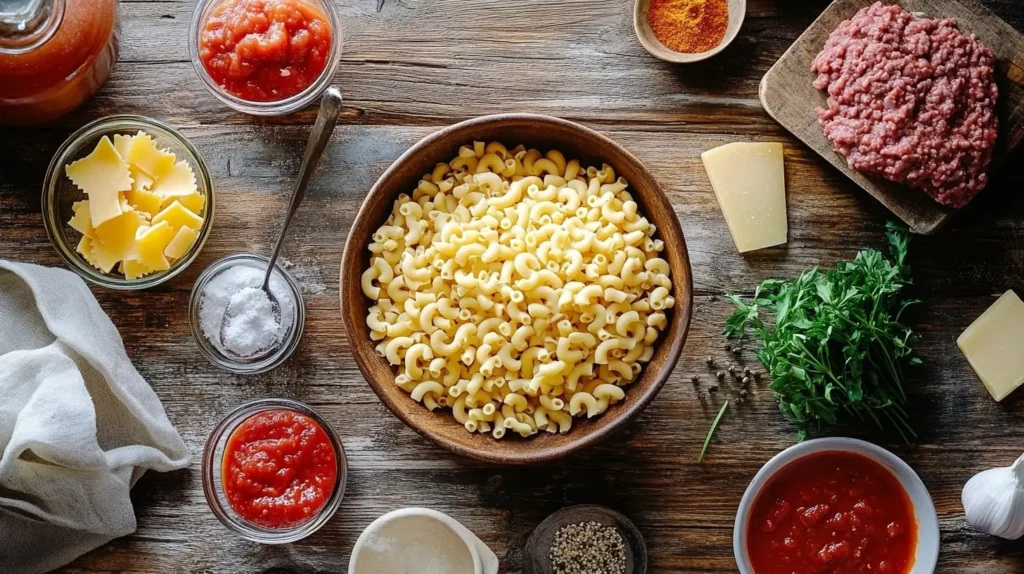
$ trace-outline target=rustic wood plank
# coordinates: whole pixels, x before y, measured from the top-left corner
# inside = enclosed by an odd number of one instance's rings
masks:
[[[958,210],[938,204],[925,194],[895,183],[850,168],[845,157],[835,152],[833,143],[825,137],[817,121],[816,108],[826,108],[826,93],[815,88],[811,82],[815,75],[810,70],[812,63],[833,30],[860,10],[873,4],[874,0],[837,0],[828,8],[767,72],[760,84],[759,95],[765,110],[798,138],[883,204],[918,233],[931,234],[938,231],[957,215]],[[954,17],[963,33],[976,35],[995,55],[996,79],[999,85],[999,141],[993,157],[993,165],[999,165],[1024,136],[1024,37],[978,2],[953,0],[904,0],[899,4],[909,11],[933,18]]]
[[[867,246],[880,247],[887,211],[763,114],[756,100],[757,80],[828,3],[824,0],[752,0],[745,28],[733,48],[703,66],[676,68],[649,59],[631,36],[630,4],[619,0],[539,2],[389,0],[379,15],[372,0],[338,2],[346,22],[346,55],[338,77],[349,106],[293,227],[283,256],[302,286],[309,317],[298,353],[275,372],[252,377],[229,375],[200,360],[184,314],[192,282],[206,265],[233,252],[269,250],[315,111],[277,120],[257,120],[230,113],[203,91],[182,48],[193,1],[121,2],[125,51],[109,83],[80,111],[46,128],[0,131],[0,257],[59,266],[40,223],[39,188],[49,157],[68,133],[86,121],[111,113],[140,112],[179,125],[209,162],[218,195],[218,217],[209,243],[191,269],[159,288],[139,294],[92,289],[121,332],[130,357],[153,386],[193,453],[200,454],[207,433],[226,412],[247,400],[277,395],[307,401],[340,431],[350,460],[350,485],[338,516],[312,538],[286,547],[260,547],[234,538],[210,514],[201,492],[198,460],[184,471],[144,476],[133,492],[140,530],[76,560],[66,572],[344,572],[354,539],[373,518],[401,506],[426,505],[447,512],[476,532],[502,559],[502,572],[520,572],[522,547],[534,526],[561,506],[586,502],[604,504],[628,514],[647,539],[652,572],[735,572],[731,543],[734,512],[749,479],[770,456],[793,443],[794,433],[763,388],[727,415],[703,465],[694,462],[707,428],[731,386],[701,404],[688,375],[708,376],[702,359],[709,354],[726,364],[720,328],[731,307],[721,294],[750,292],[761,278],[794,275],[809,265],[828,265]],[[666,188],[683,225],[694,266],[696,306],[688,344],[672,378],[648,410],[622,433],[592,450],[544,468],[502,469],[454,458],[406,428],[382,406],[357,372],[338,312],[337,270],[352,216],[373,182],[403,150],[438,127],[491,111],[533,111],[570,117],[599,129],[638,155]],[[911,448],[861,428],[829,431],[874,439],[903,457],[918,471],[936,501],[943,537],[939,572],[1002,574],[1024,569],[1023,547],[969,531],[958,498],[964,481],[977,470],[1010,463],[1022,450],[1015,431],[1024,415],[1024,395],[993,403],[953,344],[957,335],[1004,289],[1024,287],[1024,175],[1010,167],[940,235],[913,239],[910,260],[923,304],[911,318],[921,334],[925,366],[912,382],[913,424],[922,438]],[[782,141],[785,145],[791,232],[789,245],[744,257],[736,253],[699,159],[700,151],[737,139]],[[1024,24],[1019,0],[985,2],[1019,30]]]

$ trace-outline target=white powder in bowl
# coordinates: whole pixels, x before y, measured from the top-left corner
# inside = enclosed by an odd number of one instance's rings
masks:
[[[219,273],[204,286],[199,305],[200,325],[205,338],[224,355],[240,358],[250,358],[276,350],[284,342],[286,333],[292,326],[295,314],[295,300],[285,280],[276,272],[271,276],[270,289],[280,306],[280,316],[275,316],[270,299],[260,288],[265,270],[246,263],[240,263]]]
[[[352,558],[354,565],[352,571],[356,574],[473,574],[475,570],[473,558],[465,542],[445,522],[429,516],[407,515],[371,526],[355,549]]]

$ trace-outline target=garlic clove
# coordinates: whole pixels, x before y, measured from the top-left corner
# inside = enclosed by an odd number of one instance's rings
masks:
[[[995,468],[978,473],[969,480],[962,491],[962,502],[967,520],[971,527],[981,532],[1007,539],[1014,540],[1024,536],[1024,454],[1010,467]]]

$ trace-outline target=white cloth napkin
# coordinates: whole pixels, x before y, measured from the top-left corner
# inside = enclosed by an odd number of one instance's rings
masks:
[[[112,539],[132,533],[137,526],[128,491],[145,470],[170,471],[188,466],[190,457],[187,448],[167,418],[160,401],[128,359],[119,334],[82,280],[70,271],[0,260],[0,489],[0,573],[13,574],[44,572],[65,564]]]

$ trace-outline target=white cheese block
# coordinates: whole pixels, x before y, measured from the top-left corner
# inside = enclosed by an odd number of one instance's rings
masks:
[[[738,142],[724,145],[705,152],[701,156],[713,188],[738,251],[742,253],[786,243],[788,233],[784,174],[783,147],[781,143],[744,143]]]
[[[962,352],[994,399],[999,402],[1024,382],[1024,303],[1012,290],[1006,292],[987,310],[958,338],[957,343]]]

